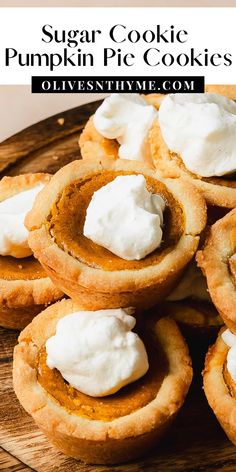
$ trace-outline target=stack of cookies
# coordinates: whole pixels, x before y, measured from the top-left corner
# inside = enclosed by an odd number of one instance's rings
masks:
[[[114,94],[106,99],[87,123],[80,138],[82,160],[72,162],[61,169],[53,177],[38,175],[4,179],[0,184],[7,190],[1,193],[0,212],[5,219],[5,233],[2,244],[2,259],[25,269],[23,263],[38,264],[31,277],[26,270],[22,286],[29,284],[25,306],[50,304],[21,333],[14,354],[13,376],[15,392],[21,403],[54,445],[66,454],[89,463],[117,463],[137,458],[155,446],[182,406],[192,380],[191,360],[185,338],[189,344],[191,356],[205,356],[209,344],[214,341],[221,326],[225,323],[214,346],[209,349],[204,376],[204,387],[209,403],[231,440],[236,443],[236,428],[233,414],[236,409],[236,319],[234,313],[236,269],[236,163],[233,137],[236,130],[236,103],[232,100],[233,88],[227,89],[230,99],[219,86],[204,94],[151,95],[147,96]],[[5,285],[19,286],[19,280],[13,280],[9,267],[2,292],[7,301],[0,301],[11,311],[12,296],[7,299]],[[12,209],[21,214],[21,222],[15,221],[14,231],[19,235],[15,241],[12,235]],[[28,323],[19,313],[17,328],[22,328]],[[18,226],[23,222],[25,226],[24,243]],[[37,296],[39,285],[45,298]],[[25,179],[21,187],[16,183]]]

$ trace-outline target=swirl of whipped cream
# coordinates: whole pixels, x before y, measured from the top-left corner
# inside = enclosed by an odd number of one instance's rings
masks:
[[[161,130],[164,140],[171,151],[179,154],[185,165],[188,170],[203,177],[222,176],[236,171],[236,148],[235,144],[236,124],[236,103],[233,101],[218,94],[212,93],[201,94],[195,93],[193,94],[169,94],[162,102],[159,111],[159,121]]]
[[[58,321],[56,329],[56,334],[47,340],[46,345],[47,358],[46,362],[49,368],[57,368],[65,380],[78,390],[93,397],[111,395],[124,386],[143,376],[149,368],[148,359],[144,344],[137,334],[132,332],[136,322],[135,318],[127,314],[126,309],[109,309],[96,311],[80,311],[69,314]]]
[[[88,207],[84,227],[84,235],[96,243],[106,248],[123,259],[130,260],[140,260],[160,246],[162,238],[163,212],[165,207],[165,203],[161,196],[148,192],[146,185],[146,181],[143,175],[129,175],[125,176],[118,176],[111,182],[95,192]]]

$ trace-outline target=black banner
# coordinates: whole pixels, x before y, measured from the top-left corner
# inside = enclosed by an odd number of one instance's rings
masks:
[[[204,93],[204,76],[181,76],[131,77],[109,77],[101,76],[97,77],[59,76],[32,76],[31,89],[31,93],[112,93],[116,92],[123,93],[194,93]]]

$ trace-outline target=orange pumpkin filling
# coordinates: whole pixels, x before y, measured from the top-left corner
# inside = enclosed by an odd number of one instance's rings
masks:
[[[163,183],[150,177],[145,176],[147,187],[150,192],[160,194],[166,202],[166,208],[164,214],[163,241],[160,247],[140,261],[128,261],[120,258],[101,246],[94,243],[83,235],[83,231],[86,215],[86,211],[94,192],[107,184],[113,180],[119,175],[127,175],[134,174],[134,172],[128,172],[102,171],[104,172],[95,174],[85,180],[75,182],[65,188],[52,210],[48,223],[50,232],[59,247],[80,261],[90,266],[110,271],[128,269],[138,269],[159,263],[175,246],[183,234],[184,226],[184,218],[182,209],[180,205],[174,198]]]
[[[9,281],[14,280],[34,280],[47,277],[46,273],[39,262],[32,256],[25,258],[20,259],[9,256],[0,256],[0,279],[9,280]]]
[[[164,353],[157,344],[154,332],[145,333],[141,336],[145,344],[149,360],[149,370],[142,378],[124,387],[115,394],[104,397],[95,398],[82,393],[68,384],[63,378],[58,370],[48,368],[46,364],[46,351],[44,347],[40,350],[37,369],[38,373],[38,382],[59,404],[70,412],[77,415],[94,420],[110,421],[114,419],[127,415],[143,407],[149,403],[155,398],[168,371],[168,363]]]

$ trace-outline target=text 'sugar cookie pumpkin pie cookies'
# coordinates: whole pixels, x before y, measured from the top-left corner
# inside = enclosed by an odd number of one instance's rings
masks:
[[[75,161],[66,166],[53,176],[49,184],[40,195],[33,209],[27,216],[26,224],[30,232],[29,241],[32,250],[54,282],[70,296],[90,309],[95,309],[127,306],[150,307],[168,294],[182,270],[193,256],[198,246],[199,236],[206,222],[206,212],[204,200],[195,188],[177,179],[159,179],[151,168],[141,163],[125,160],[104,160]]]
[[[187,347],[174,321],[166,318],[147,317],[140,328],[134,333],[135,319],[126,309],[111,309],[90,312],[71,300],[63,300],[46,309],[22,332],[14,352],[13,378],[15,391],[21,403],[54,445],[66,454],[89,463],[117,463],[137,458],[152,448],[157,446],[157,442],[172,422],[183,403],[192,379],[192,369]]]
[[[24,220],[27,213],[32,207],[36,196],[50,179],[50,176],[45,174],[27,174],[14,177],[4,177],[0,183],[0,325],[9,328],[22,329],[37,314],[48,304],[60,298],[63,294],[53,284],[38,261],[33,257],[32,252],[28,244],[28,232],[24,224]]]

